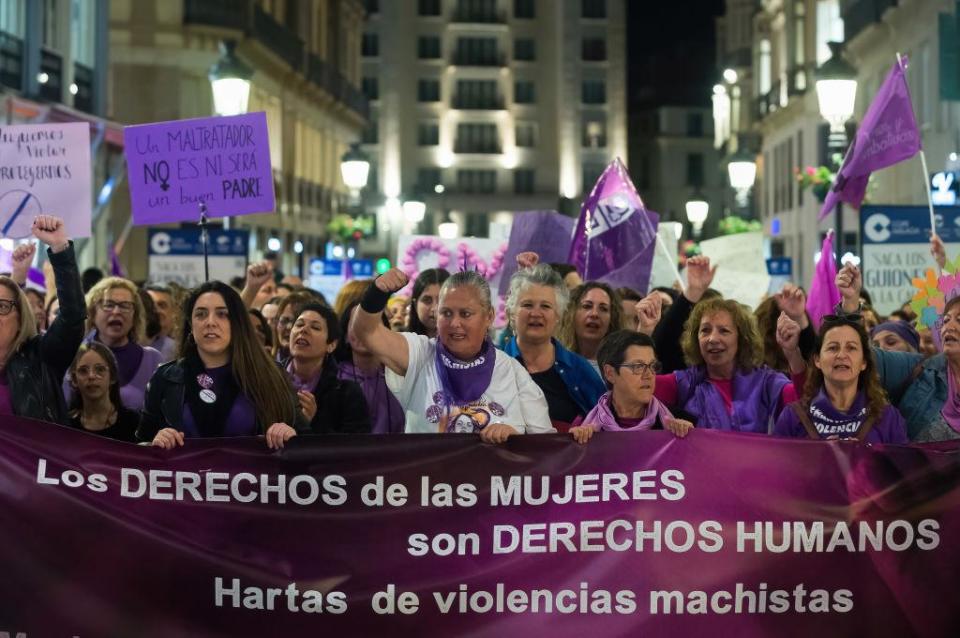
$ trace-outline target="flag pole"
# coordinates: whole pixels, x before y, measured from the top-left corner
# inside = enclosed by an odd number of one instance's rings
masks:
[[[662,250],[673,271],[675,277],[681,288],[682,293],[686,292],[685,286],[678,269],[676,262],[676,256],[671,256],[669,251],[661,235],[657,231],[656,238],[656,243]]]
[[[937,236],[936,225],[930,182],[929,171],[924,151],[921,144],[919,152],[923,174],[923,180],[927,197],[931,228],[931,237]],[[901,54],[897,51],[896,56],[898,64],[902,69],[904,68]],[[938,276],[941,274],[940,265],[936,264]]]

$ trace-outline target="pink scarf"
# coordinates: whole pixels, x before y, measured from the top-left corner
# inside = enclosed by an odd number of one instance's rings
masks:
[[[652,429],[656,423],[658,416],[662,425],[668,419],[673,419],[672,415],[663,403],[653,396],[647,407],[646,414],[640,419],[618,417],[614,415],[613,407],[611,403],[611,390],[600,397],[597,405],[582,419],[582,424],[593,426],[595,430],[614,431],[640,431]]]

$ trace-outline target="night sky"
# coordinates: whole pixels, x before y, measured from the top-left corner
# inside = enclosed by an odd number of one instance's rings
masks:
[[[631,106],[672,105],[710,105],[711,88],[717,82],[715,21],[724,11],[724,0],[683,0],[671,2],[653,2],[646,0],[627,0],[628,23],[627,46],[628,59],[627,70]]]

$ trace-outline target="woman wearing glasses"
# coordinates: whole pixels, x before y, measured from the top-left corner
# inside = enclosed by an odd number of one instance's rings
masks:
[[[117,361],[121,400],[124,406],[136,410],[143,409],[145,386],[163,360],[163,355],[153,347],[139,345],[144,337],[146,317],[144,309],[136,287],[131,281],[117,277],[108,277],[101,280],[87,292],[87,335],[84,341],[98,341],[110,349]],[[70,402],[73,393],[68,378],[64,384],[64,392]]]
[[[808,378],[803,399],[792,404],[782,412],[775,426],[774,434],[787,437],[821,439],[851,438],[864,442],[891,444],[904,444],[908,443],[903,417],[888,402],[880,384],[873,355],[869,346],[869,338],[859,315],[824,317],[813,358],[814,368]]]
[[[135,434],[140,416],[140,412],[124,407],[120,398],[116,360],[109,348],[98,342],[92,341],[81,345],[69,371],[70,382],[75,391],[70,406],[70,425],[78,429],[109,438],[132,443],[136,442]]]
[[[26,297],[18,285],[9,277],[0,277],[0,414],[11,414],[63,424],[67,424],[69,420],[61,389],[61,382],[83,338],[85,312],[82,289],[72,243],[67,238],[63,221],[56,217],[42,215],[33,219],[32,234],[49,246],[47,252],[55,274],[57,294],[61,304],[59,313],[44,335],[38,335],[32,311]],[[26,243],[15,250],[13,259],[32,259],[35,247]]]
[[[653,340],[646,334],[625,330],[618,330],[608,335],[602,342],[598,351],[598,363],[602,370],[608,391],[601,396],[597,404],[583,420],[583,424],[571,428],[571,433],[578,442],[586,442],[595,431],[641,431],[655,429],[668,429],[679,437],[685,436],[693,426],[689,421],[677,419],[654,394],[660,364],[656,359]]]

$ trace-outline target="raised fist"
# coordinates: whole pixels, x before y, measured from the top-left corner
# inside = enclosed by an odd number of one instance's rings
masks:
[[[388,293],[394,293],[404,288],[409,283],[409,278],[404,272],[397,268],[392,268],[375,280],[375,285],[382,291]]]
[[[640,301],[635,304],[637,319],[637,331],[651,336],[661,318],[663,299],[659,292],[653,292]]]
[[[62,219],[54,216],[44,215],[40,215],[34,218],[32,229],[32,235],[45,243],[56,252],[62,250],[68,246],[69,242],[67,238],[65,225]]]

